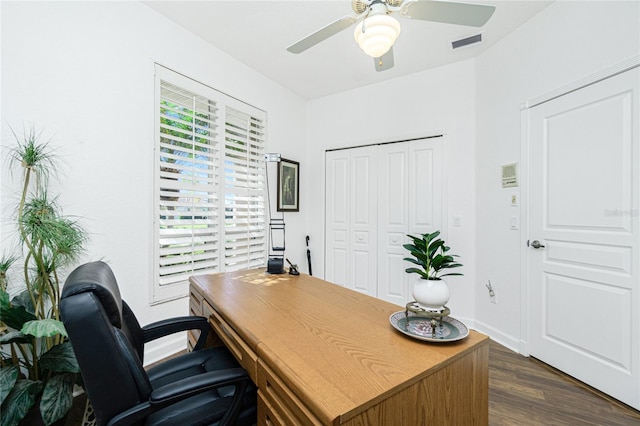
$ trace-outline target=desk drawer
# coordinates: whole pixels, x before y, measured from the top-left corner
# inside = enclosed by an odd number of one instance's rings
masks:
[[[208,318],[209,323],[214,331],[218,335],[225,345],[236,358],[241,365],[248,373],[253,382],[257,384],[257,355],[251,349],[232,328],[207,302],[203,300],[202,305],[203,311],[203,315]]]
[[[189,303],[189,314],[193,316],[201,316],[202,314],[201,301],[193,297],[193,294],[190,298]]]
[[[280,415],[279,410],[272,406],[268,399],[263,394],[261,390],[258,390],[258,417],[257,426],[286,426],[295,424],[291,419],[287,419],[288,421],[283,420]]]
[[[311,412],[279,378],[266,366],[262,360],[258,360],[258,386],[259,390],[258,421],[258,425],[323,425]]]

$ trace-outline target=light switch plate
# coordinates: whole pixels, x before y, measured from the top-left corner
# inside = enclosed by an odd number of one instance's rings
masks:
[[[519,228],[519,217],[515,216],[512,216],[510,220],[510,229],[513,230],[518,230]]]

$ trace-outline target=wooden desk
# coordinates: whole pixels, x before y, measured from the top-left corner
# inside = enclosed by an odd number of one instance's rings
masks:
[[[259,388],[258,425],[300,425],[313,424],[336,425],[488,425],[488,337],[472,331],[464,341],[442,344],[428,343],[411,339],[394,330],[389,322],[389,316],[403,308],[310,276],[268,275],[262,269],[191,277],[191,312],[208,316],[213,329],[235,355]]]

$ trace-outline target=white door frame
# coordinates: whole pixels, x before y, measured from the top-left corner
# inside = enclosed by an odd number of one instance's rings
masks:
[[[530,109],[536,106],[566,94],[572,92],[640,66],[640,54],[626,60],[537,97],[531,99],[521,104],[521,155],[520,162],[521,210],[520,246],[521,260],[521,298],[520,302],[521,312],[521,325],[519,347],[519,353],[529,357],[529,307],[528,303],[531,286],[530,279],[530,260],[529,251],[525,249],[526,242],[529,238],[529,191],[530,185],[529,181],[530,157],[529,153],[530,145],[529,137],[530,115]]]

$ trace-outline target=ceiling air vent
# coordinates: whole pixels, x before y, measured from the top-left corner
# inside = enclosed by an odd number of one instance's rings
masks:
[[[482,34],[477,34],[475,35],[451,42],[452,49],[456,49],[474,44],[479,43],[482,41]]]

